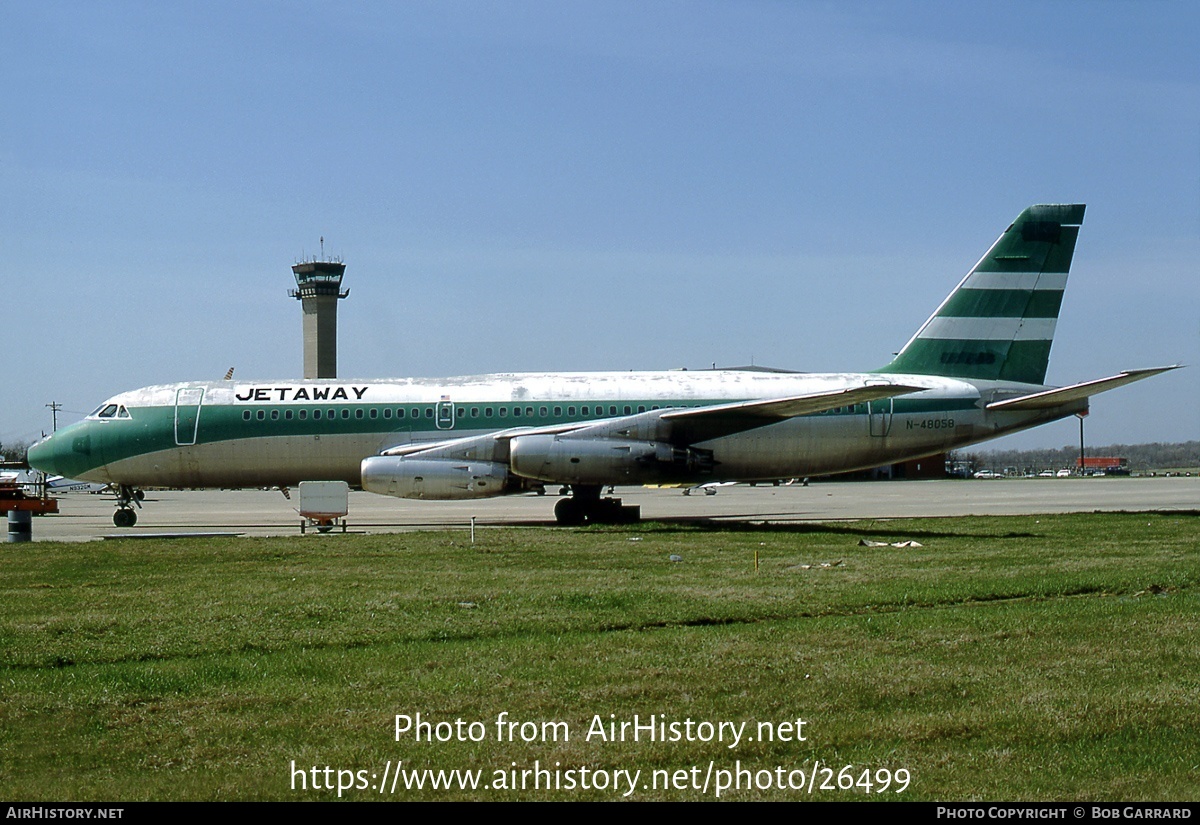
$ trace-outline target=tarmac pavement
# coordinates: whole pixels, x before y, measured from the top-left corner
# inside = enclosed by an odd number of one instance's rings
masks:
[[[643,520],[693,520],[783,522],[979,515],[1011,515],[1105,511],[1200,511],[1200,477],[1104,478],[834,482],[796,483],[789,486],[727,486],[710,496],[698,490],[685,497],[680,489],[618,488],[615,495],[629,505],[640,505]],[[112,526],[113,500],[111,495],[79,493],[62,494],[59,513],[33,519],[33,540],[83,541],[120,536],[172,533],[234,532],[249,535],[301,535],[295,496],[289,501],[277,490],[203,491],[148,491],[135,528],[121,529]],[[352,490],[347,521],[349,531],[374,533],[437,528],[469,528],[473,516],[477,526],[551,526],[556,495],[526,495],[453,502],[408,501]]]

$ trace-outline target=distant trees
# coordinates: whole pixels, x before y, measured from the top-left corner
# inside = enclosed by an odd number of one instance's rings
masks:
[[[1179,443],[1119,444],[1099,446],[1085,445],[1085,454],[1090,457],[1101,456],[1124,457],[1129,459],[1129,470],[1139,472],[1193,468],[1200,468],[1200,440]],[[1004,450],[982,451],[970,454],[978,469],[1001,469],[1013,467],[1020,471],[1039,471],[1047,469],[1076,468],[1079,454],[1078,444],[1057,449],[1027,450]]]
[[[25,462],[28,450],[32,442],[18,441],[10,441],[6,442],[0,441],[0,457],[7,461],[14,461]]]

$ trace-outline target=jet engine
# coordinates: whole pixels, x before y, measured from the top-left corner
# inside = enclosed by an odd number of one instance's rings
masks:
[[[375,456],[364,459],[361,464],[361,480],[363,489],[379,494],[412,499],[437,500],[457,500],[498,496],[510,492],[509,475],[506,465],[493,462],[446,459],[429,459],[388,456]]]
[[[601,485],[625,483],[643,483],[672,479],[686,479],[712,471],[713,459],[710,451],[675,446],[667,443],[606,438],[568,438],[540,434],[514,437],[510,443],[510,465],[514,473],[523,477],[557,483]]]

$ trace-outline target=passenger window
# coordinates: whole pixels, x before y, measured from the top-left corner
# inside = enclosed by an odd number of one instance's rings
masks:
[[[521,413],[521,408],[519,407],[514,407],[513,410],[513,415],[515,416],[519,416],[523,413]]]
[[[307,410],[301,408],[298,412],[298,416],[301,421],[307,419]]]
[[[479,418],[479,409],[472,406],[471,411],[471,418]]]
[[[247,410],[244,410],[243,415],[243,420],[249,421],[251,418],[251,411]]]
[[[378,409],[372,408],[369,413],[369,417],[372,419],[378,419]]]
[[[385,408],[383,412],[383,417],[386,419],[390,419],[392,416],[392,412],[391,408]]]
[[[525,411],[526,415],[526,416],[531,417],[534,415],[534,408],[532,407],[526,407]]]
[[[429,419],[433,418],[433,408],[428,406],[425,410],[425,418]]]
[[[279,409],[273,409],[270,416],[272,420],[279,420]]]
[[[548,415],[548,408],[544,406],[539,408],[539,415],[544,418]]]
[[[609,414],[615,416],[617,413],[617,407],[614,405],[610,405],[609,410]]]
[[[257,411],[256,416],[259,421],[265,420],[265,411],[261,409]]]
[[[646,407],[643,405],[639,405],[637,409],[639,413],[643,413],[646,411]]]
[[[574,406],[570,406],[569,408],[568,406],[568,416],[573,417],[576,415],[576,409]]]
[[[420,413],[418,408],[411,408],[411,417],[415,419],[420,417]]]
[[[348,420],[350,416],[350,411],[344,407],[341,411],[341,418],[344,420]]]
[[[327,416],[329,419],[333,419],[336,417],[336,413],[334,409],[329,409],[327,412]]]
[[[500,407],[499,409],[499,413],[500,417],[506,417],[507,415],[507,408],[505,407]]]
[[[583,406],[580,413],[584,416],[590,415],[590,406]]]
[[[484,409],[484,415],[489,418],[493,416],[493,408],[489,407]]]
[[[293,416],[293,410],[290,409],[286,410],[284,415],[286,420],[292,420]]]
[[[322,411],[319,409],[315,409],[313,413],[314,420],[318,420],[322,418]]]
[[[355,410],[355,418],[360,420],[364,418],[364,413],[363,409],[359,408]]]

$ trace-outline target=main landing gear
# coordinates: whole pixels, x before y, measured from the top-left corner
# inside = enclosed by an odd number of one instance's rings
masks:
[[[118,509],[114,512],[113,522],[116,527],[123,528],[133,527],[137,521],[137,514],[132,505],[141,506],[141,502],[145,497],[144,492],[127,485],[119,485],[116,489],[117,495],[116,504]]]
[[[630,524],[640,521],[640,507],[635,505],[622,505],[620,498],[601,498],[602,485],[572,485],[572,497],[559,500],[555,507],[555,517],[560,526],[578,526],[586,524]]]

